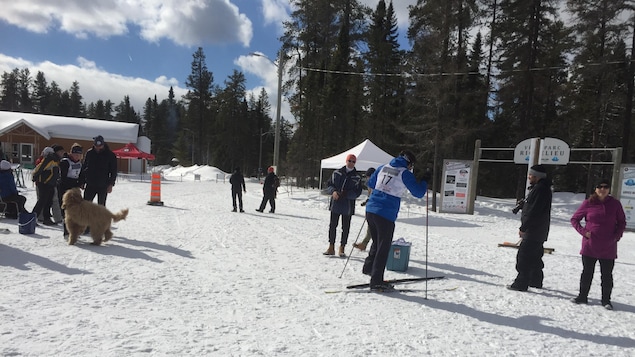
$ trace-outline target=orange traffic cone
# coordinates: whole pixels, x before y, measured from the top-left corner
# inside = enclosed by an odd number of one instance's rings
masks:
[[[151,180],[151,184],[150,201],[146,202],[149,205],[163,206],[164,204],[161,200],[161,173],[152,173]]]

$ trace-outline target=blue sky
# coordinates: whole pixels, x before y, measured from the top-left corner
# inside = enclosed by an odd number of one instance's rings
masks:
[[[56,81],[62,89],[68,89],[74,80],[78,80],[85,103],[109,99],[117,104],[128,94],[136,110],[141,112],[146,98],[156,95],[159,100],[166,98],[169,87],[173,86],[178,97],[186,93],[185,81],[190,72],[192,55],[198,47],[203,47],[208,68],[214,75],[214,82],[221,85],[234,70],[242,71],[246,76],[248,90],[257,93],[264,87],[269,92],[273,116],[276,110],[277,74],[275,66],[264,58],[247,55],[252,52],[260,52],[274,60],[280,45],[278,39],[282,32],[282,23],[292,10],[288,0],[73,0],[60,1],[39,0],[0,0],[0,72],[10,71],[14,68],[29,68],[34,78],[38,71],[44,72],[48,82]],[[394,4],[399,22],[401,35],[405,34],[407,23],[407,6],[415,4],[417,0],[396,0]],[[284,100],[281,113],[285,118],[292,119]],[[359,0],[374,9],[379,0]]]

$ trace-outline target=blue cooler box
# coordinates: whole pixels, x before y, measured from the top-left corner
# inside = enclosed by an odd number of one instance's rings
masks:
[[[401,242],[393,242],[391,245],[386,266],[387,270],[405,272],[408,268],[410,250],[411,246],[408,242],[408,245],[395,243],[403,243]]]

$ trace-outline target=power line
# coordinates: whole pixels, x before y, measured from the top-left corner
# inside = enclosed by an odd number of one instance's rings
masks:
[[[381,73],[359,72],[332,70],[304,67],[301,66],[300,69],[305,71],[318,72],[332,74],[352,75],[384,77],[434,77],[453,76],[476,75],[484,75],[484,73],[475,71],[465,72],[453,72],[431,73],[409,73],[405,72],[399,73]],[[577,69],[600,66],[622,64],[627,64],[635,60],[629,61],[612,61],[600,63],[589,63],[581,65],[561,66],[539,67],[524,69],[519,69],[500,71],[497,72],[498,75],[502,74],[513,73],[532,72],[549,71],[569,69]]]

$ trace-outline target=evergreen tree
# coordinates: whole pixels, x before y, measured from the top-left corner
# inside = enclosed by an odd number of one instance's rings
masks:
[[[2,88],[2,94],[0,100],[0,109],[8,111],[18,111],[20,108],[20,104],[19,69],[16,68],[10,72],[4,72],[2,75],[2,79],[0,85]]]
[[[188,77],[185,83],[189,91],[184,97],[187,107],[186,122],[184,127],[192,131],[195,139],[193,145],[194,150],[193,157],[195,162],[203,159],[203,151],[207,149],[212,143],[207,142],[208,137],[212,135],[210,132],[212,117],[212,104],[213,74],[207,68],[205,61],[205,55],[201,47],[193,54],[193,60],[191,64],[191,73]]]
[[[76,117],[84,117],[86,113],[85,107],[82,101],[83,98],[80,93],[79,87],[79,83],[76,81],[74,81],[71,86],[70,91],[70,102],[69,115]]]
[[[367,104],[368,112],[363,124],[363,133],[377,145],[390,152],[399,152],[399,143],[403,142],[394,128],[403,120],[403,105],[399,105],[404,98],[404,82],[401,76],[402,71],[401,64],[404,59],[404,53],[399,48],[396,15],[395,17],[392,0],[387,8],[384,0],[380,0],[372,16],[372,21],[368,33],[368,51],[366,59],[371,74],[368,78],[368,85]]]
[[[46,114],[46,110],[48,106],[49,100],[49,91],[47,81],[43,72],[38,71],[35,81],[34,85],[33,98],[34,113]]]

